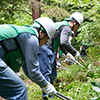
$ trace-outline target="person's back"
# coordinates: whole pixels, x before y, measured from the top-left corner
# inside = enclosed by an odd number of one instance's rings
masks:
[[[0,54],[1,55],[0,57],[4,59],[4,60],[14,71],[17,70],[17,69],[25,64],[25,62],[22,52],[20,48],[20,41],[19,43],[18,39],[20,36],[20,34],[29,33],[33,35],[36,35],[35,31],[31,27],[21,26],[16,25],[4,24],[5,25],[0,25],[1,32],[0,33],[0,41],[2,48],[0,50],[1,51]]]

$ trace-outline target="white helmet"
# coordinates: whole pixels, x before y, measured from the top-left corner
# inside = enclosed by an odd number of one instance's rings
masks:
[[[81,25],[83,23],[84,19],[82,14],[78,12],[76,12],[72,14],[71,17],[72,17]]]
[[[39,23],[45,30],[49,38],[51,39],[51,38],[54,34],[56,29],[55,26],[54,22],[49,18],[47,17],[39,17],[41,18],[37,18],[37,19],[33,21]]]

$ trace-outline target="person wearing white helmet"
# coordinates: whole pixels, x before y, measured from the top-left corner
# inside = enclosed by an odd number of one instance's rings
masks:
[[[82,24],[84,19],[82,14],[78,12],[74,12],[76,13],[73,13],[70,17],[74,18],[78,23],[80,26]]]
[[[55,94],[56,92],[56,90],[52,84],[47,81],[41,73],[39,68],[39,64],[37,55],[39,46],[41,46],[49,39],[50,39],[55,32],[55,25],[53,21],[50,18],[46,17],[40,17],[34,21],[34,24],[30,26],[21,26],[10,24],[6,24],[0,25],[0,96],[1,96],[6,99],[13,100],[28,100],[27,93],[27,88],[24,82],[18,77],[14,71],[18,69],[20,67],[22,67],[24,72],[27,76],[32,81],[39,85],[47,94]]]
[[[72,46],[70,42],[70,38],[71,34],[72,34],[76,31],[77,31],[77,30],[82,23],[83,21],[83,15],[81,13],[77,12],[73,13],[68,19],[64,19],[64,21],[58,22],[55,23],[56,28],[56,32],[55,33],[51,38],[51,43],[48,42],[41,47],[39,48],[38,55],[39,62],[40,68],[41,73],[42,73],[47,80],[53,84],[54,79],[57,77],[56,66],[56,65],[55,55],[56,53],[59,46],[60,48],[64,54],[65,54],[68,58],[70,54],[70,57],[76,56],[76,57],[80,56],[79,52]],[[44,100],[48,100],[47,95],[46,93],[45,95],[44,91],[42,96]],[[72,32],[73,30],[73,33]]]
[[[74,12],[68,19],[64,19],[66,20],[66,22],[67,20],[70,25],[72,31],[76,32],[79,27],[80,25],[81,27],[81,23],[82,24],[84,20],[83,15],[79,12]],[[80,57],[80,53],[76,50],[76,52],[74,49],[74,54],[71,52],[69,52],[69,50],[68,51],[69,53],[67,54],[70,55],[70,53],[72,54],[71,56],[72,58],[72,55],[74,56],[76,57],[74,58],[79,58]]]

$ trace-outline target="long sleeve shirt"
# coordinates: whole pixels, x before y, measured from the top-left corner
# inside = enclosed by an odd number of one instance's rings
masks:
[[[57,29],[55,34],[54,35],[51,39],[52,39],[52,43],[50,44],[48,44],[50,48],[53,48],[54,43],[57,38],[60,37],[60,45],[61,49],[63,52],[63,53],[67,54],[68,52],[72,54],[74,57],[76,55],[77,51],[71,44],[69,41],[69,37],[71,33],[71,29],[70,26],[66,25],[62,25],[59,29]]]
[[[41,73],[39,68],[39,64],[37,56],[39,47],[39,42],[37,37],[28,33],[24,34],[21,34],[18,38],[18,40],[20,44],[22,52],[25,58],[26,64],[23,68],[23,69],[25,73],[30,79],[41,87],[42,87],[46,86],[47,82],[43,75]]]
[[[67,51],[72,54],[72,55],[75,56],[77,51],[71,44],[69,41],[69,37],[71,32],[71,28],[69,26],[64,26],[61,28],[62,30],[61,30],[61,34],[60,34],[60,43],[61,43],[61,47],[64,47],[61,49],[63,52],[65,51],[65,54],[66,54],[66,51]],[[64,49],[66,49],[64,50]],[[65,50],[67,50],[65,51]]]

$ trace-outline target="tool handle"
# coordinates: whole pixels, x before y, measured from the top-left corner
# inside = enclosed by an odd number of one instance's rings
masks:
[[[58,92],[55,94],[55,95],[63,100],[73,100],[64,95]]]
[[[78,64],[82,67],[84,68],[84,66],[80,63],[77,61],[76,61],[74,57],[70,57],[72,58],[68,58],[70,59]]]
[[[84,66],[74,59],[71,59],[82,67],[84,68]]]
[[[65,100],[65,99],[57,94],[54,95],[60,98],[60,99]]]
[[[86,67],[87,65],[82,58],[79,59]]]

